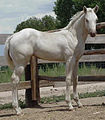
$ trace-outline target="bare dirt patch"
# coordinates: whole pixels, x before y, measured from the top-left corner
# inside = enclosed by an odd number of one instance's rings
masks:
[[[72,101],[74,106],[74,111],[69,111],[67,106],[66,102],[60,102],[49,104],[40,104],[41,107],[39,108],[28,108],[22,109],[23,111],[23,115],[21,116],[17,116],[16,117],[15,112],[13,109],[1,110],[0,111],[0,120],[105,120],[105,106],[102,105],[102,103],[105,103],[105,96],[101,97],[99,97],[91,98],[81,99],[82,104],[85,105],[81,108],[78,108],[75,103],[76,102]],[[99,83],[83,85],[78,85],[78,89],[79,93],[93,92],[99,90],[104,90],[105,86],[105,82],[101,83]],[[58,87],[56,88],[50,87],[46,88],[41,88],[41,97],[53,96],[54,95],[58,96],[64,94],[65,92],[65,87]],[[4,93],[0,93],[0,103],[2,104],[12,102],[11,97],[11,92],[2,92]],[[24,95],[25,91],[23,90],[22,89],[19,93],[19,100],[20,98],[24,100]]]
[[[102,105],[103,102],[105,102],[105,97],[94,97],[96,98],[91,98],[81,99],[81,103],[82,102],[84,106],[82,108],[78,108],[73,101],[74,109],[74,111],[69,111],[67,106],[65,102],[61,102],[49,104],[43,104],[39,105],[42,107],[38,108],[27,108],[23,109],[23,113],[25,113],[21,116],[16,116],[14,111],[12,109],[6,110],[1,110],[0,113],[0,120],[105,120],[105,106]]]

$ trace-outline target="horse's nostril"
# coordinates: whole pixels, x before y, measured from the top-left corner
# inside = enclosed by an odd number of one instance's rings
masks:
[[[90,35],[91,37],[95,37],[96,35],[96,33],[92,33],[91,31]]]

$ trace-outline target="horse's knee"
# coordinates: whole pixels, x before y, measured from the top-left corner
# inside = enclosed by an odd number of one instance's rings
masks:
[[[71,86],[71,79],[67,78],[66,79],[66,84],[67,86]]]

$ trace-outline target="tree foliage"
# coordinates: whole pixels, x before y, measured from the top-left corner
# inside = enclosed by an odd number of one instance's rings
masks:
[[[57,16],[57,19],[60,21],[61,25],[61,27],[63,27],[67,25],[70,20],[71,17],[77,12],[82,10],[83,8],[83,6],[92,7],[92,8],[95,7],[96,3],[99,7],[99,10],[97,14],[99,19],[98,22],[100,22],[105,21],[105,0],[58,0],[55,2],[54,11]]]
[[[44,31],[56,29],[59,24],[59,21],[57,20],[53,17],[49,15],[50,16],[47,15],[45,16],[41,19],[39,19],[35,17],[30,18],[25,21],[24,21],[17,25],[16,30],[13,32],[17,32],[23,29],[27,28],[31,28],[36,29],[42,31]]]
[[[54,11],[57,16],[57,18],[60,22],[60,27],[63,27],[67,25],[70,20],[71,16],[75,13],[73,13],[74,4],[73,0],[58,0],[55,2]]]

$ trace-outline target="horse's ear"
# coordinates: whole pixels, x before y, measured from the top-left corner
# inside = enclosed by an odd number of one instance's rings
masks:
[[[94,12],[97,13],[99,8],[99,6],[97,4],[93,9]]]
[[[83,10],[86,14],[87,10],[87,7],[85,6],[84,5]]]

